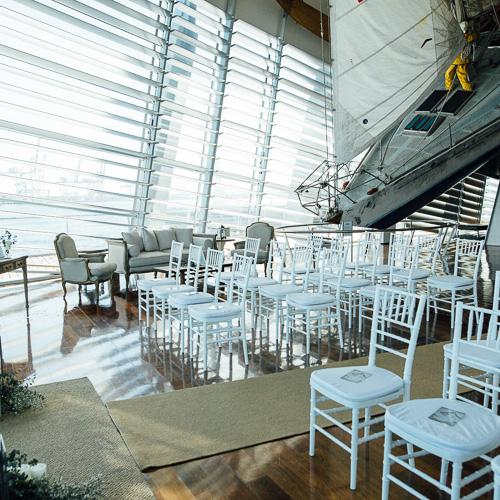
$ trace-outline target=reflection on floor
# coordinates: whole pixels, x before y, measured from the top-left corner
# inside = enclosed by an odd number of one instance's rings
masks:
[[[36,375],[35,383],[40,384],[80,377],[89,377],[103,401],[129,398],[204,384],[234,380],[303,367],[306,363],[303,339],[296,335],[291,349],[277,348],[274,341],[274,326],[270,326],[271,335],[258,330],[250,342],[251,363],[246,369],[240,351],[236,347],[230,355],[227,346],[209,351],[209,370],[205,375],[202,365],[195,359],[194,363],[180,356],[176,335],[173,346],[164,355],[148,339],[146,331],[140,329],[137,318],[136,293],[130,292],[126,301],[123,290],[110,298],[107,285],[98,308],[95,304],[95,293],[90,288],[79,295],[76,287],[71,287],[65,306],[59,282],[30,285],[30,317],[27,323],[23,302],[24,298],[20,288],[0,288],[1,320],[1,336],[4,360],[23,373]],[[346,338],[343,350],[339,349],[338,338],[334,335],[312,344],[309,364],[323,364],[327,362],[367,355],[370,325],[366,324],[360,335],[354,327],[350,333],[345,325]],[[436,318],[433,314],[429,323],[423,322],[419,344],[450,339],[449,316],[441,312]],[[479,286],[480,303],[487,306],[491,302],[492,288],[490,267],[484,258]]]

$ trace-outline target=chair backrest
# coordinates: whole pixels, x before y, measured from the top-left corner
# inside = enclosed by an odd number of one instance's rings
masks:
[[[313,259],[317,259],[323,247],[324,236],[313,234],[309,234],[307,240],[306,245],[311,247],[313,252]]]
[[[401,246],[405,245],[410,243],[411,239],[411,234],[408,232],[399,231],[401,232],[391,232],[389,244],[388,258],[387,263],[392,266],[397,265],[396,263],[398,258]]]
[[[296,283],[297,277],[302,275],[304,278],[304,283],[307,284],[309,272],[312,266],[313,252],[312,246],[301,246],[296,246],[291,250],[291,254],[290,277],[292,283]]]
[[[54,245],[56,253],[59,261],[66,258],[78,258],[79,256],[76,246],[72,237],[65,233],[61,233],[56,236],[54,241]]]
[[[213,278],[214,288],[214,296],[218,297],[219,290],[220,286],[220,279],[224,261],[224,251],[221,251],[212,249],[208,249],[206,259],[205,265],[204,280],[204,285],[203,290],[206,294],[208,291],[209,278]]]
[[[183,248],[184,244],[176,241],[172,241],[170,252],[170,257],[168,275],[169,278],[173,278],[175,276],[176,281],[180,283],[180,272],[182,261]]]
[[[341,281],[344,277],[349,243],[346,242],[342,245],[338,245],[333,248],[323,250],[318,266],[320,276],[318,289],[319,293],[323,293],[325,286],[335,291],[336,296],[340,296],[340,285]]]
[[[260,249],[266,250],[274,237],[274,227],[265,222],[255,222],[246,227],[246,236],[250,238],[260,239]]]
[[[458,386],[463,385],[484,395],[488,392],[490,399],[496,392],[497,400],[500,394],[500,389],[498,383],[498,376],[500,376],[500,368],[496,367],[497,382],[492,382],[490,378],[478,377],[472,377],[469,372],[461,371],[459,365],[467,365],[471,368],[482,369],[477,360],[468,365],[466,358],[459,356],[459,352],[464,352],[468,345],[473,344],[477,353],[477,359],[497,359],[500,354],[500,311],[496,311],[464,304],[460,302],[456,306],[450,381],[448,396],[451,399],[465,399],[458,394]],[[474,404],[478,404],[467,397],[466,401]],[[464,321],[465,313],[468,313],[468,322]],[[484,355],[478,354],[482,349]],[[464,337],[463,326],[466,330]],[[492,408],[496,412],[498,408]]]
[[[203,255],[203,249],[201,246],[190,244],[188,256],[188,264],[186,272],[186,283],[188,284],[192,282],[196,291],[198,287],[199,273]]]
[[[425,307],[426,297],[402,290],[377,285],[375,293],[372,322],[369,356],[369,366],[376,366],[377,351],[388,352],[405,359],[403,378],[404,382],[404,398],[410,398],[411,375],[417,340]],[[400,351],[401,346],[408,348],[405,352]]]
[[[372,283],[374,283],[375,277],[376,266],[379,262],[379,257],[381,245],[379,238],[370,237],[358,240],[355,245],[356,249],[356,253],[354,265],[354,275],[359,276],[361,270],[368,268],[371,269],[370,276]]]
[[[286,243],[282,242],[278,242],[277,240],[272,240],[270,243],[268,259],[266,271],[266,276],[275,279],[281,283],[282,275],[282,270],[285,265],[286,253]]]
[[[469,273],[471,269],[471,264],[473,264],[473,272],[472,272],[474,280],[476,280],[478,276],[480,262],[485,240],[478,240],[462,239],[458,238],[456,241],[454,268],[454,276],[461,276],[464,272]]]
[[[408,242],[402,242],[393,253],[394,260],[391,264],[389,279],[389,284],[391,285],[395,284],[394,275],[398,273],[401,270],[407,271],[408,275],[404,280],[408,291],[412,291],[414,275],[417,269],[420,246],[416,243],[412,244]]]
[[[254,258],[252,257],[238,254],[234,254],[231,277],[231,279],[228,287],[227,300],[231,302],[234,292],[238,289],[237,297],[239,303],[245,303],[249,279],[253,270],[254,262]]]
[[[243,255],[247,257],[252,257],[254,260],[254,270],[256,275],[256,269],[258,254],[260,246],[260,238],[253,238],[247,237],[245,241],[244,251]]]

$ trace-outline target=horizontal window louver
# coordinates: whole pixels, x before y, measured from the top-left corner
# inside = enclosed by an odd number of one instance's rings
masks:
[[[0,138],[1,224],[19,235],[19,247],[29,249],[30,253],[52,251],[52,236],[59,232],[69,232],[86,246],[103,246],[102,237],[117,236],[131,224],[136,224],[147,192],[144,175],[153,147],[152,119],[161,81],[161,62],[166,24],[169,18],[168,2],[118,0],[97,2],[92,0],[3,0],[0,10]]]

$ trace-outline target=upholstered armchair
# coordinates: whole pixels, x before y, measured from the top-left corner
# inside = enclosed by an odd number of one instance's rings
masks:
[[[265,222],[255,222],[246,227],[246,236],[252,238],[260,238],[260,246],[257,257],[257,265],[262,263],[267,264],[268,258],[269,246],[272,239],[274,239],[274,227]],[[245,243],[244,241],[239,241],[234,244],[235,249],[234,253],[243,254]]]
[[[95,285],[96,293],[96,300],[99,304],[99,285],[104,282],[111,280],[112,276],[116,269],[116,264],[104,262],[105,254],[101,252],[78,252],[73,239],[65,233],[60,233],[55,237],[54,244],[56,253],[59,263],[61,274],[62,285],[64,293],[64,301],[67,293],[66,283],[71,283],[80,285]]]

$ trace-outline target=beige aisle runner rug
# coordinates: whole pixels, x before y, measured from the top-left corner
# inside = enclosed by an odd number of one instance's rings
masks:
[[[309,428],[309,378],[312,371],[321,367],[304,368],[237,381],[210,385],[108,403],[109,412],[141,470],[169,465],[225,452],[307,432]],[[443,364],[443,343],[418,346],[413,369],[412,398],[440,397],[442,392]],[[404,359],[386,353],[377,356],[377,365],[402,375]],[[367,357],[327,364],[328,367],[367,364]],[[349,415],[345,414],[342,420],[349,421]]]
[[[34,390],[45,395],[46,401],[45,406],[38,410],[28,410],[25,414],[0,416],[0,432],[3,436],[7,450],[18,449],[30,459],[36,458],[43,463],[47,463],[48,477],[61,478],[69,483],[84,482],[97,475],[101,476],[103,498],[121,500],[149,500],[155,498],[146,481],[133,459],[93,386],[87,378],[36,386]]]

